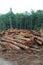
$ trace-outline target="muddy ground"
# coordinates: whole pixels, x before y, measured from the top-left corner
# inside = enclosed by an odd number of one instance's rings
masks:
[[[3,65],[43,65],[43,48],[38,51],[33,51],[33,52],[30,52],[28,53],[26,51],[12,51],[12,52],[8,52],[7,50],[6,52],[2,52],[0,53],[0,58],[2,58],[1,60],[3,62],[3,58],[6,64],[3,64]],[[0,65],[2,65],[2,64],[0,64]],[[7,63],[6,62],[7,61]],[[0,62],[1,63],[1,62]],[[7,64],[8,63],[8,64]],[[9,63],[10,63],[10,64]]]

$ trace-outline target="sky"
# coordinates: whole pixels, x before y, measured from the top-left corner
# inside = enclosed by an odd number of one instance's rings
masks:
[[[43,10],[43,0],[0,0],[0,13],[6,14],[5,13],[9,12],[10,8],[12,8],[12,11],[15,13],[23,13],[25,11],[31,12],[29,11],[34,10],[35,11],[41,9],[39,10]]]

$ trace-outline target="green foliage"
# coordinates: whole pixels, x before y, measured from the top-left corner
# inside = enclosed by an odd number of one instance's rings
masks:
[[[11,11],[8,12],[8,13],[0,15],[0,30],[5,30],[9,28],[13,28],[24,29],[33,30],[34,29],[35,30],[43,28],[43,10],[37,10],[35,13],[32,9],[31,13],[28,13],[27,11],[23,13],[17,13],[15,14]]]

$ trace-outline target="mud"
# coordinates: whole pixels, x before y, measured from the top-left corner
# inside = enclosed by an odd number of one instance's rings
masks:
[[[28,53],[24,51],[19,52],[21,51],[16,51],[14,52],[4,52],[0,53],[0,57],[1,55],[0,60],[0,65],[43,65],[43,51],[37,52],[34,51],[33,53]]]

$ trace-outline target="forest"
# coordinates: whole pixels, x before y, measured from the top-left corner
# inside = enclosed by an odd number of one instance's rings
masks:
[[[25,29],[30,30],[38,30],[43,29],[43,10],[39,10],[35,11],[32,10],[30,13],[26,11],[23,13],[15,13],[17,14],[13,13],[12,9],[10,9],[11,10],[7,13],[5,14],[0,14],[0,31],[9,29],[10,28]]]

